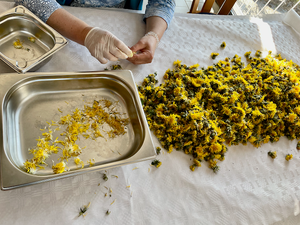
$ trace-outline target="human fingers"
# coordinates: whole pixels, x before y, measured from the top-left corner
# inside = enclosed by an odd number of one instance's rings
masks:
[[[116,58],[123,59],[127,59],[128,57],[126,54],[116,47],[115,46],[111,47],[110,52],[110,53],[116,57]]]
[[[152,52],[147,50],[148,51],[144,51],[138,54],[136,54],[131,58],[126,59],[134,64],[138,65],[139,64],[144,64],[151,63],[153,59],[153,56]]]
[[[103,55],[103,57],[109,60],[110,61],[117,61],[118,59],[118,57],[117,57],[113,54],[110,52],[104,52]]]
[[[100,44],[96,44],[98,45],[95,45],[92,51],[90,51],[92,56],[94,56],[100,63],[105,64],[109,61],[104,57],[101,45]]]
[[[109,61],[108,60],[102,57],[100,58],[101,57],[95,59],[97,59],[101,64],[105,64]]]
[[[117,53],[116,57],[118,54],[118,57],[122,59],[126,59],[128,57],[132,57],[133,55],[132,51],[121,41],[117,38],[116,37],[114,43],[116,48],[118,49],[115,49],[121,51],[119,52],[115,52],[115,50],[111,50],[114,51],[116,55]],[[123,53],[125,54],[122,54]]]
[[[136,52],[141,51],[141,50],[146,48],[146,43],[141,41],[138,42],[130,48],[132,52]]]

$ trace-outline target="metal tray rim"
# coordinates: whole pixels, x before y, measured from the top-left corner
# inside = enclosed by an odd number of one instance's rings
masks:
[[[0,97],[2,98],[0,115],[2,119],[1,122],[2,129],[0,129],[0,133],[2,132],[0,139],[0,143],[2,140],[2,145],[0,146],[1,160],[0,164],[1,178],[1,190],[8,190],[16,188],[35,184],[43,182],[81,174],[88,172],[100,170],[104,170],[116,167],[138,162],[152,159],[156,157],[156,153],[154,147],[152,139],[145,115],[143,111],[143,108],[139,100],[138,91],[133,78],[131,71],[123,71],[113,71],[115,72],[108,71],[86,72],[74,72],[70,73],[66,72],[58,73],[39,73],[38,75],[35,73],[31,73],[23,74],[7,74],[10,76],[17,76],[18,78],[10,87],[5,90],[0,90]],[[130,157],[120,161],[118,163],[112,162],[92,167],[85,168],[81,170],[75,170],[60,174],[46,175],[40,176],[32,175],[20,170],[13,165],[8,158],[4,150],[4,143],[3,139],[5,135],[3,135],[4,129],[4,125],[3,108],[5,96],[7,96],[13,86],[30,79],[39,78],[42,76],[54,76],[58,75],[58,77],[72,77],[80,75],[87,76],[91,75],[95,77],[107,74],[115,76],[119,79],[128,84],[128,86],[132,89],[134,98],[135,98],[141,121],[145,131],[145,138],[143,143],[139,150],[135,154]],[[10,169],[14,171],[16,177],[21,176],[23,180],[25,177],[30,178],[30,182],[20,183],[16,182],[14,185],[8,186],[7,182],[4,178],[5,176],[4,167],[9,165]],[[0,85],[1,83],[1,78],[4,76],[0,76]],[[141,156],[143,152],[144,153],[142,158]]]
[[[35,19],[36,20],[52,32],[54,36],[55,41],[55,45],[52,49],[36,59],[27,62],[27,65],[23,68],[19,68],[16,61],[9,58],[4,55],[0,52],[0,59],[2,60],[13,69],[17,72],[20,73],[25,73],[45,60],[50,57],[55,53],[68,44],[68,42],[66,38],[65,38],[55,30],[51,27],[38,18],[38,17],[25,7],[23,6],[17,6],[13,8],[1,14],[0,13],[0,18],[13,13],[16,13],[18,9],[24,10],[23,11],[22,15],[28,15]],[[56,39],[61,39],[62,41],[61,42],[57,42]]]

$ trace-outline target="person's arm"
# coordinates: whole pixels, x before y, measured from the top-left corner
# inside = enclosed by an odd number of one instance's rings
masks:
[[[87,47],[93,57],[94,56],[100,62],[104,64],[108,62],[108,60],[112,61],[116,61],[119,59],[125,59],[132,56],[132,52],[125,44],[112,34],[105,30],[98,28],[94,28],[88,25],[83,21],[74,16],[62,8],[52,13],[46,23],[52,27],[64,36],[78,43]]]
[[[161,39],[168,26],[167,22],[163,19],[161,17],[155,16],[153,16],[146,19],[146,33],[151,32],[153,32],[158,35],[159,40]]]
[[[93,57],[94,56],[100,63],[106,63],[109,61],[107,60],[116,61],[119,59],[125,59],[132,56],[131,50],[121,41],[110,32],[96,27],[89,26],[83,21],[74,16],[65,10],[54,0],[35,0],[33,5],[32,1],[16,0],[16,5],[23,5],[33,12],[41,19],[64,36],[78,43],[87,47]]]
[[[60,8],[53,12],[48,19],[46,23],[57,31],[62,35],[82,45],[84,45],[84,41],[86,36],[88,33],[93,27],[89,26],[84,22],[71,14],[62,8]]]
[[[157,47],[158,43],[163,36],[164,33],[168,27],[172,19],[174,14],[175,2],[174,0],[149,0],[144,18],[146,22],[146,33],[135,45],[131,47],[131,51],[136,52],[133,57],[127,59],[134,64],[140,64],[151,63],[154,57],[154,54]]]
[[[104,64],[108,62],[108,60],[112,61],[116,61],[119,59],[125,59],[132,55],[131,50],[121,41],[112,34],[110,32],[89,26],[83,21],[74,16],[62,8],[60,8],[53,12],[46,23],[56,30],[64,36],[78,43],[87,47],[93,57],[94,56],[100,62]]]
[[[154,54],[160,39],[161,39],[164,33],[167,28],[167,24],[164,19],[161,18],[156,16],[154,16],[146,19],[146,35],[141,38],[135,45],[131,47],[132,52],[137,53],[132,56],[134,57],[132,57],[127,59],[128,60],[134,64],[140,64],[151,63],[154,57]]]

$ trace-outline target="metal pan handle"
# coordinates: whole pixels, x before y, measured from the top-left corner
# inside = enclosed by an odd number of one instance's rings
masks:
[[[61,37],[55,37],[55,40],[56,44],[63,44],[65,42],[63,38]]]
[[[22,7],[16,7],[15,10],[16,14],[18,11],[18,9],[22,9],[22,13],[24,14],[25,13],[25,9]]]

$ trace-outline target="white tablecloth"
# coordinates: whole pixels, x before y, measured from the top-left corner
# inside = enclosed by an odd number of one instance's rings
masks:
[[[0,224],[140,224],[220,224],[224,225],[257,224],[300,224],[299,208],[300,192],[300,156],[295,147],[297,142],[281,138],[278,143],[269,143],[260,148],[255,148],[251,145],[230,147],[225,160],[219,163],[220,171],[216,174],[204,164],[193,173],[189,168],[192,158],[181,151],[175,151],[170,154],[164,152],[157,158],[163,163],[159,169],[150,166],[150,161],[125,166],[109,170],[109,175],[116,175],[120,178],[109,177],[108,181],[104,182],[100,171],[85,174],[8,191],[0,191]],[[276,51],[286,58],[300,64],[300,39],[293,29],[281,22],[281,15],[260,18],[200,15],[194,16],[176,15],[161,41],[151,64],[137,66],[125,61],[120,62],[121,67],[132,71],[138,84],[150,73],[157,72],[160,82],[165,70],[172,67],[173,61],[180,59],[184,64],[191,65],[197,63],[205,67],[214,63],[209,55],[213,52],[220,52],[219,59],[236,55],[242,56],[246,51],[267,50]],[[134,45],[144,33],[145,27],[140,14],[107,10],[75,8],[65,8],[92,26],[98,26],[109,30],[130,46]],[[54,55],[50,62],[39,70],[48,72],[71,71],[89,71],[102,70],[113,64],[102,65],[95,60],[84,47],[70,41],[69,45]],[[86,218],[78,217],[79,208],[91,202]],[[0,2],[0,13],[12,7],[11,3]],[[266,153],[271,150],[278,152],[277,160],[272,160]],[[107,191],[104,186],[109,187],[113,190],[111,197],[103,197]],[[14,72],[4,65],[0,64],[0,72]],[[290,162],[284,160],[284,155],[289,153],[295,156]],[[220,50],[219,46],[224,41],[228,44],[224,50]],[[153,136],[155,146],[159,146],[157,139]],[[111,215],[104,215],[109,208]]]

